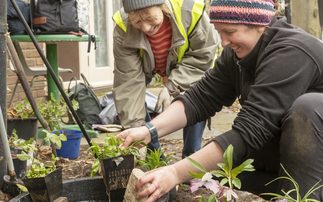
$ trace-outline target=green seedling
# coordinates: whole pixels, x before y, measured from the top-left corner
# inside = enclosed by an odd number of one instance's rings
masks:
[[[212,170],[209,172],[202,166],[194,160],[188,157],[187,160],[199,170],[202,172],[200,173],[194,173],[190,171],[189,172],[192,177],[198,179],[197,182],[192,182],[191,192],[196,191],[199,187],[204,186],[214,192],[214,195],[211,196],[208,201],[217,201],[220,199],[225,202],[235,200],[237,196],[234,191],[234,187],[241,189],[241,181],[237,177],[237,175],[244,171],[255,171],[252,165],[253,159],[249,159],[244,162],[236,168],[233,168],[233,146],[229,144],[229,146],[224,153],[223,157],[224,163],[220,163],[216,164],[222,169],[220,170]],[[223,178],[220,183],[217,181],[212,179],[212,175],[219,178]],[[227,183],[229,184],[229,188],[222,187]],[[202,197],[201,202],[205,201],[204,197]]]
[[[124,141],[119,139],[117,136],[110,135],[106,134],[105,142],[101,148],[98,144],[94,142],[91,147],[86,150],[88,151],[92,151],[92,154],[96,155],[97,158],[95,160],[92,164],[92,166],[91,177],[92,177],[96,174],[100,167],[101,166],[100,159],[104,159],[108,158],[117,157],[123,155],[132,154],[137,157],[139,157],[139,149],[133,145],[140,144],[142,144],[146,146],[147,146],[145,143],[141,142],[135,142],[125,149],[121,149],[119,145],[122,145]]]
[[[148,150],[150,150],[150,154],[148,153],[146,153],[146,159],[144,160],[136,160],[141,166],[146,168],[147,170],[148,171],[153,170],[153,169],[168,165],[169,161],[173,159],[174,158],[170,157],[176,153],[171,153],[165,156],[165,158],[160,158],[163,153],[164,155],[164,151],[160,148],[159,148],[156,150],[155,148],[153,152],[149,147]]]
[[[48,174],[55,170],[56,170],[56,161],[60,159],[52,154],[52,161],[46,161],[45,164],[34,158],[33,158],[27,154],[23,151],[22,152],[22,153],[17,155],[17,156],[21,161],[32,160],[32,162],[31,169],[27,171],[25,176],[28,178],[35,178],[44,177]],[[46,163],[46,167],[45,165]]]
[[[282,195],[274,193],[263,193],[259,195],[266,195],[275,196],[270,200],[274,200],[277,199],[276,202],[280,201],[293,202],[320,202],[320,201],[313,199],[308,199],[308,198],[313,192],[322,187],[323,187],[323,185],[317,186],[321,181],[319,181],[307,192],[303,198],[301,196],[299,192],[299,186],[298,184],[285,169],[281,163],[281,166],[286,174],[288,176],[285,176],[279,177],[266,184],[267,185],[279,179],[286,179],[290,181],[294,184],[295,189],[290,190],[286,192],[283,190],[281,190],[284,195]],[[293,192],[296,192],[296,199],[293,198],[289,195]]]

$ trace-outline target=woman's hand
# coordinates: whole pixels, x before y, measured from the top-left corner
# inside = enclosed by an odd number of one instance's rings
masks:
[[[123,148],[127,148],[131,143],[140,141],[145,143],[147,144],[151,142],[151,136],[149,131],[147,127],[143,126],[143,127],[133,128],[127,129],[116,136],[119,137],[119,139],[124,140],[123,147]]]
[[[170,166],[167,166],[152,170],[146,173],[145,176],[141,177],[138,181],[135,187],[137,191],[139,190],[141,186],[149,182],[151,183],[148,188],[147,188],[136,196],[139,199],[148,196],[150,197],[145,201],[147,202],[151,202],[155,201],[162,196],[168,192],[175,186],[180,183],[179,179],[177,175],[177,171],[173,165],[168,165]]]

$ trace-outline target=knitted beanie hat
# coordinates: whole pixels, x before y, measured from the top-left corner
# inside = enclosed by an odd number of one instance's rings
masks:
[[[164,0],[122,0],[123,5],[124,9],[125,12],[128,13],[132,11],[137,10],[144,8],[160,5],[164,3],[166,1]]]
[[[269,25],[275,14],[274,4],[273,0],[212,0],[209,11],[210,23],[224,23],[245,24],[249,24],[254,25],[265,26]]]

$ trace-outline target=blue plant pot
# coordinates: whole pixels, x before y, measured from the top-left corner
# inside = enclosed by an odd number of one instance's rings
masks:
[[[67,137],[67,141],[62,141],[62,145],[60,149],[56,149],[57,155],[59,157],[67,158],[72,159],[76,159],[79,155],[80,148],[81,138],[83,134],[81,131],[69,130],[59,130],[59,133],[65,133],[63,134]]]

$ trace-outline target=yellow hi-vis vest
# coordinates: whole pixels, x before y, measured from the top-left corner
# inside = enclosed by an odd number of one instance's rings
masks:
[[[199,20],[203,14],[205,5],[202,1],[198,0],[169,0],[172,6],[180,32],[184,36],[185,40],[185,44],[182,46],[178,48],[178,58],[177,62],[180,62],[189,46],[188,41],[188,36],[192,31]],[[122,18],[120,10],[113,15],[113,19],[118,26],[125,32],[126,32],[126,26]],[[142,55],[142,49],[140,52],[141,52]]]

